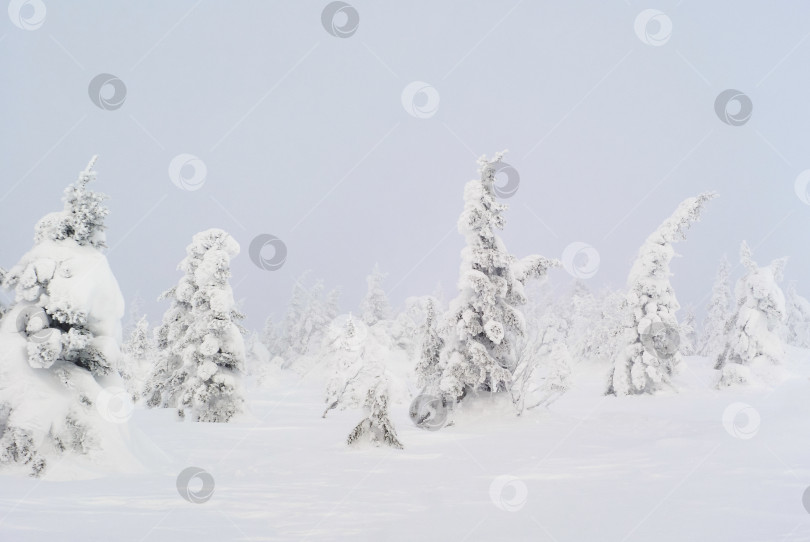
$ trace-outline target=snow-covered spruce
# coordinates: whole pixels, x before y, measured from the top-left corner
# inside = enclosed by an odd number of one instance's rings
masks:
[[[693,307],[690,306],[686,308],[686,313],[683,320],[680,325],[680,341],[679,350],[682,355],[687,356],[691,356],[696,355],[696,347],[698,339],[698,334],[695,311]]]
[[[785,342],[790,345],[802,348],[810,348],[810,301],[798,294],[795,282],[791,282],[786,291],[786,313],[785,322],[783,328],[783,334]]]
[[[725,255],[721,261],[714,282],[711,297],[707,309],[707,313],[703,323],[703,331],[698,352],[701,355],[714,358],[723,350],[725,343],[725,326],[731,315],[731,309],[733,298],[729,282],[731,269],[728,259]]]
[[[377,263],[371,273],[367,278],[367,292],[361,303],[361,315],[363,322],[370,326],[374,325],[381,321],[390,320],[392,313],[391,308],[386,294],[382,286],[382,282],[386,275],[381,272]]]
[[[145,315],[144,308],[144,301],[140,294],[136,293],[127,304],[126,318],[123,324],[123,335],[125,338],[130,336],[138,324]]]
[[[768,379],[774,367],[782,362],[784,355],[782,343],[778,333],[785,315],[785,297],[778,284],[782,279],[783,268],[786,262],[785,258],[775,260],[767,267],[759,267],[753,259],[752,252],[747,243],[743,241],[740,251],[741,262],[747,273],[737,281],[735,288],[737,303],[736,311],[725,327],[725,347],[718,357],[715,368],[721,371],[718,387],[750,383],[755,379],[751,369],[761,378]]]
[[[367,391],[364,404],[365,418],[352,430],[347,439],[347,444],[354,445],[366,440],[376,446],[386,445],[398,449],[404,448],[398,439],[394,426],[388,416],[388,388],[384,377],[380,377],[371,385]]]
[[[306,272],[295,282],[292,295],[286,314],[282,323],[280,335],[276,342],[276,347],[270,352],[272,356],[280,356],[284,361],[284,368],[292,367],[298,359],[317,350],[323,341],[330,323],[338,314],[339,289],[333,289],[324,297],[324,285],[322,280],[315,281],[313,285],[308,287],[306,282],[310,273]]]
[[[520,340],[517,369],[515,372],[511,391],[512,401],[519,416],[526,410],[542,406],[548,406],[570,389],[573,360],[568,345],[570,329],[568,319],[563,316],[557,307],[551,307],[540,318],[538,322],[531,324],[538,330],[535,336],[528,336],[526,340]]]
[[[14,290],[14,304],[0,322],[0,464],[6,467],[16,466],[34,475],[41,475],[54,463],[53,459],[66,454],[89,455],[88,464],[97,469],[122,470],[139,463],[126,449],[130,440],[125,422],[128,412],[113,411],[105,398],[124,385],[116,372],[121,354],[121,321],[124,311],[124,301],[116,280],[102,251],[105,245],[104,220],[109,211],[102,203],[105,196],[89,189],[88,184],[95,179],[95,156],[76,181],[65,190],[63,210],[47,215],[36,224],[35,245],[4,277],[3,286]]]
[[[330,362],[332,374],[327,382],[324,417],[333,409],[355,408],[362,405],[367,391],[373,383],[383,377],[384,370],[376,355],[373,335],[368,332],[368,328],[359,320],[349,315],[341,328],[332,330],[332,335],[325,340],[323,358]]]
[[[466,183],[464,194],[464,208],[458,223],[459,232],[465,237],[466,244],[461,253],[462,260],[458,285],[459,293],[451,305],[441,327],[441,334],[445,344],[441,354],[442,375],[440,382],[440,392],[450,400],[460,399],[469,393],[481,391],[495,392],[509,390],[516,363],[514,340],[525,333],[525,321],[519,307],[527,302],[523,285],[531,278],[544,278],[549,268],[558,266],[559,262],[535,255],[519,260],[508,252],[504,244],[495,232],[504,227],[503,213],[508,207],[497,201],[493,187],[496,169],[504,154],[498,153],[493,160],[479,159],[480,178]]]
[[[425,317],[429,296],[418,296],[405,299],[405,309],[398,312],[390,323],[388,331],[391,341],[391,347],[405,353],[407,359],[412,360],[418,356],[418,351],[421,347],[422,327]]]
[[[686,230],[699,219],[704,204],[716,196],[712,192],[704,194],[684,200],[675,211],[643,244],[629,274],[624,319],[620,340],[609,379],[607,393],[618,395],[653,393],[668,384],[675,368],[681,360],[677,348],[679,328],[675,313],[680,308],[670,281],[670,263],[675,253],[672,244],[685,238]]]
[[[280,338],[274,318],[269,315],[266,319],[259,339],[262,344],[267,350],[270,355],[275,355],[278,351],[278,345]]]
[[[431,296],[426,300],[425,319],[421,331],[421,342],[420,355],[416,365],[417,384],[424,394],[438,395],[441,375],[440,358],[444,343],[437,329],[437,311],[438,301]]]
[[[158,356],[146,388],[147,407],[175,408],[181,419],[206,422],[227,422],[244,409],[240,374],[244,371],[245,351],[242,329],[238,322],[243,317],[237,309],[230,283],[230,260],[239,253],[239,245],[230,235],[219,229],[209,229],[195,235],[186,250],[187,256],[179,263],[179,269],[185,273],[177,285],[164,293],[160,299],[169,299],[171,303],[157,332]]]
[[[608,362],[617,350],[620,337],[626,293],[618,290],[605,289],[596,295],[584,292],[580,289],[572,294],[569,305],[561,307],[563,312],[571,311],[569,336],[568,340],[569,350],[574,358],[593,363],[599,363]]]
[[[146,316],[142,316],[133,327],[123,346],[123,354],[118,371],[125,383],[126,388],[135,400],[143,395],[143,386],[154,364],[155,358],[155,345],[150,334],[150,327]]]

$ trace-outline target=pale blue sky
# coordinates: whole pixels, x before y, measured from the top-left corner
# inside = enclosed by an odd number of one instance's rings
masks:
[[[153,2],[45,1],[43,24],[32,31],[16,27],[9,16],[0,18],[0,58],[3,178],[0,191],[0,265],[11,267],[31,245],[35,220],[60,206],[60,193],[93,154],[99,154],[97,189],[110,195],[109,258],[127,300],[140,291],[155,323],[166,305],[150,301],[179,279],[176,266],[194,232],[211,227],[225,228],[240,242],[243,251],[233,264],[233,284],[254,328],[270,313],[281,317],[295,276],[307,269],[344,290],[342,310],[355,310],[374,262],[390,274],[386,283],[395,306],[411,295],[430,293],[439,281],[449,295],[454,290],[462,239],[455,230],[464,183],[475,176],[475,156],[509,148],[506,160],[520,172],[521,186],[509,203],[504,241],[518,257],[535,252],[558,258],[569,243],[581,241],[597,248],[602,264],[588,284],[622,286],[640,243],[684,198],[706,190],[719,191],[673,264],[674,282],[681,304],[698,303],[708,293],[719,257],[726,252],[735,262],[740,240],[749,240],[760,263],[788,255],[787,280],[799,280],[799,291],[810,295],[810,260],[806,248],[810,208],[793,193],[796,176],[810,166],[810,116],[806,84],[810,50],[807,25],[810,4],[799,2],[532,2],[351,2],[361,22],[349,38],[332,37],[320,22],[326,1]],[[259,270],[248,258],[249,241],[262,232],[279,236],[289,248],[286,264],[277,271]],[[752,119],[740,126],[725,125],[714,112],[715,97],[728,88],[741,90],[753,101]],[[168,176],[169,162],[184,152],[199,157],[208,171],[203,185],[193,192],[177,188]],[[111,111],[96,107],[87,94],[90,81],[101,72],[116,75],[126,86],[124,105]],[[412,117],[402,105],[402,91],[415,80],[431,84],[440,98],[437,111],[428,118]],[[634,31],[635,18],[648,7],[662,11],[672,24],[671,34],[660,47],[644,43]],[[571,282],[561,269],[550,274],[554,284]],[[36,24],[34,5],[21,13]]]

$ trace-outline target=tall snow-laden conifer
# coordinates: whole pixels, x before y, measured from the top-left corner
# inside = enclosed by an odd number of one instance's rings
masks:
[[[498,153],[493,160],[479,159],[480,178],[466,183],[464,194],[464,208],[458,223],[459,232],[465,237],[466,245],[462,251],[462,260],[458,285],[459,293],[451,305],[442,327],[444,346],[441,357],[442,373],[440,384],[441,393],[454,401],[471,392],[484,391],[493,392],[509,390],[516,364],[515,339],[525,334],[525,322],[520,307],[526,303],[524,284],[531,278],[544,278],[549,268],[557,266],[559,262],[536,255],[526,257],[520,260],[510,254],[496,232],[504,227],[503,213],[508,207],[497,201],[494,189],[495,174],[504,154]]]
[[[178,266],[185,273],[178,284],[163,294],[161,298],[171,300],[171,306],[164,315],[163,322],[157,333],[159,354],[146,391],[147,405],[153,407],[175,408],[181,419],[209,422],[227,422],[244,408],[240,382],[245,362],[245,347],[239,320],[243,318],[236,306],[230,284],[230,260],[239,253],[239,245],[230,235],[220,229],[211,229],[196,234],[186,250],[187,255]]]
[[[670,279],[670,263],[675,253],[672,243],[684,239],[688,228],[699,219],[704,204],[716,196],[712,192],[683,200],[676,210],[643,244],[630,271],[622,332],[608,384],[608,394],[623,395],[655,392],[669,382],[675,368],[680,361],[678,349],[679,337],[679,326],[675,314],[679,307]]]

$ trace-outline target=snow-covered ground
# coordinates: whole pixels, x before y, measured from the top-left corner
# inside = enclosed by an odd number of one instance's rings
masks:
[[[795,376],[773,389],[712,389],[717,373],[706,358],[690,357],[674,381],[679,391],[632,397],[603,396],[606,368],[580,364],[574,368],[574,388],[547,409],[531,410],[518,419],[504,399],[481,400],[456,413],[454,425],[435,432],[420,430],[409,422],[406,403],[392,406],[392,417],[405,449],[346,447],[345,437],[362,416],[359,410],[334,411],[323,420],[323,386],[319,379],[301,379],[290,371],[275,374],[268,385],[248,391],[252,419],[232,424],[177,423],[169,410],[137,410],[131,420],[132,430],[150,438],[163,453],[152,450],[148,473],[72,481],[5,476],[0,483],[0,541],[108,540],[523,540],[546,541],[810,541],[810,517],[801,500],[810,482],[810,351],[791,349],[787,367]],[[177,490],[178,473],[191,466],[206,470],[214,480],[214,492],[206,502],[196,504],[183,499]],[[191,481],[191,493],[199,492],[203,482],[198,477]]]

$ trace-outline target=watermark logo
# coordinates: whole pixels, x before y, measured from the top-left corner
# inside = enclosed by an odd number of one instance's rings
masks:
[[[740,402],[736,402],[731,404],[723,411],[722,422],[725,429],[730,435],[736,438],[745,440],[753,438],[759,430],[761,419],[757,410],[749,404]]]
[[[517,170],[511,165],[503,161],[499,161],[494,164],[494,172],[495,182],[493,185],[493,190],[497,196],[504,199],[512,197],[518,190],[520,183],[520,176]]]
[[[720,120],[726,124],[733,126],[740,126],[745,124],[749,121],[752,114],[753,104],[750,98],[741,91],[733,89],[729,89],[720,93],[717,97],[714,105],[716,114]]]
[[[274,271],[280,269],[286,261],[287,255],[287,248],[285,243],[278,237],[270,234],[259,234],[251,242],[249,246],[249,255],[254,264],[261,269],[269,271]],[[266,254],[268,249],[272,250],[272,255],[268,257]]]
[[[407,113],[416,118],[426,119],[435,115],[438,110],[440,99],[438,91],[431,85],[422,81],[414,81],[406,86],[401,95],[401,102]]]
[[[96,399],[95,405],[102,418],[109,422],[118,424],[125,423],[131,418],[134,411],[134,405],[129,393],[125,389],[118,387],[108,387],[101,390]]]
[[[668,42],[672,33],[672,21],[667,15],[660,11],[655,9],[646,9],[639,13],[636,18],[634,24],[634,29],[637,36],[643,43],[653,46],[662,46]]]
[[[810,194],[808,191],[808,187],[810,184],[810,169],[807,169],[798,175],[794,183],[794,189],[797,196],[803,203],[810,205]]]
[[[50,318],[42,307],[31,305],[21,309],[16,318],[16,325],[17,331],[26,337],[27,341],[35,343],[44,343],[48,342],[51,336],[55,331],[50,327]]]
[[[45,20],[47,11],[44,3],[40,0],[11,0],[8,7],[8,13],[11,21],[14,25],[23,30],[32,31],[41,27]]]
[[[526,505],[528,494],[528,489],[526,485],[523,481],[516,477],[508,475],[495,477],[490,486],[490,498],[492,502],[498,509],[509,512],[516,512],[522,509]]]
[[[174,185],[183,190],[188,191],[195,191],[201,188],[205,184],[207,173],[207,168],[204,162],[196,156],[191,154],[181,154],[174,157],[171,161],[169,165],[168,171],[170,179]]]
[[[430,431],[435,431],[444,427],[448,421],[449,409],[441,398],[427,394],[422,394],[413,399],[409,408],[409,416],[411,420],[417,427]]]
[[[126,86],[123,81],[114,75],[106,73],[102,73],[94,77],[90,82],[88,88],[88,94],[93,104],[102,109],[107,110],[117,110],[124,104],[127,92]]]
[[[587,243],[583,242],[573,242],[564,249],[561,258],[564,269],[575,278],[584,279],[588,279],[594,276],[598,272],[600,265],[600,257],[599,253],[594,247]]]
[[[323,10],[321,16],[321,20],[324,28],[330,35],[340,38],[349,38],[356,32],[359,26],[359,12],[351,5],[341,1],[335,1],[328,4]]]
[[[212,496],[215,488],[214,479],[212,475],[203,469],[198,467],[188,467],[181,472],[178,476],[176,482],[178,493],[187,501],[196,504],[201,504],[207,502]]]
[[[647,352],[659,359],[664,360],[670,359],[678,353],[680,342],[680,336],[679,329],[675,326],[666,324],[662,322],[654,322],[645,327],[640,336],[642,344]]]

